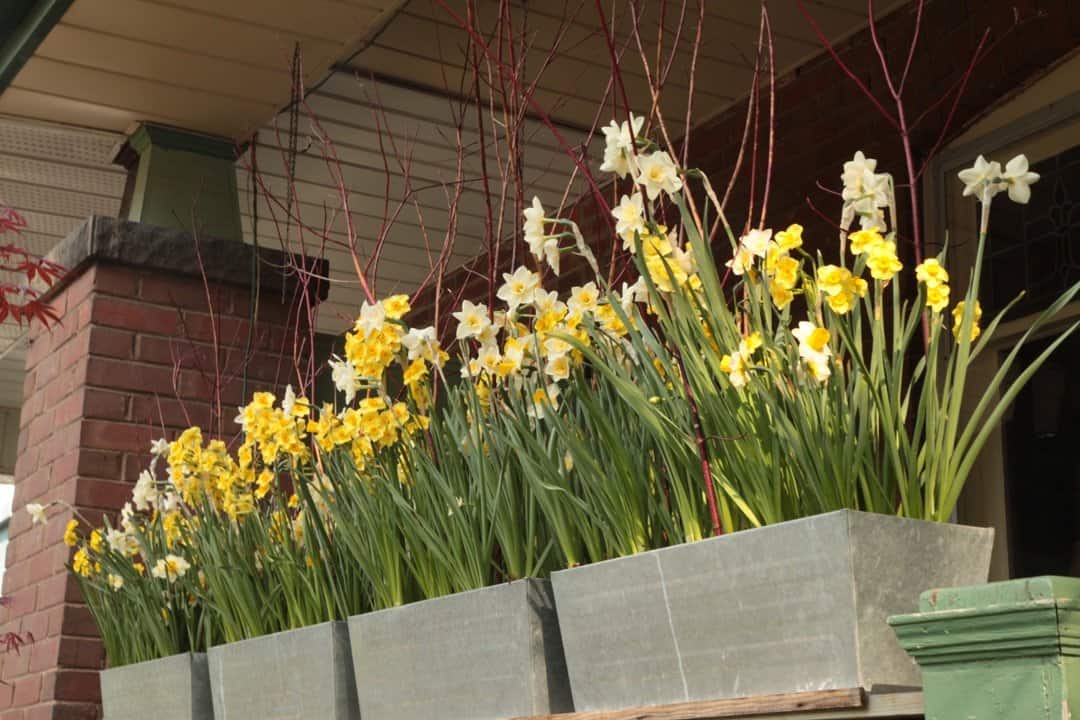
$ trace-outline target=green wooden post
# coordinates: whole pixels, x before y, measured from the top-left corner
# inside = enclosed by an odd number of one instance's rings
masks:
[[[153,124],[142,124],[130,137],[118,161],[128,165],[131,174],[125,205],[125,219],[158,226],[208,234],[224,239],[242,240],[235,162],[238,147],[227,139],[193,133]]]
[[[933,590],[922,593],[919,613],[891,617],[889,621],[903,647],[922,667],[926,720],[1064,720],[1080,716],[1080,579],[1047,576],[968,587]]]

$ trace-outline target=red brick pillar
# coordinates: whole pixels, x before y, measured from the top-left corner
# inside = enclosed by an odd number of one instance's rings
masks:
[[[17,653],[0,654],[0,720],[93,719],[100,715],[98,670],[104,665],[103,647],[77,587],[65,567],[70,552],[61,539],[69,513],[53,508],[46,526],[32,526],[24,505],[62,499],[93,521],[120,508],[130,497],[131,484],[148,461],[149,442],[164,433],[171,438],[184,426],[206,423],[210,415],[208,369],[213,366],[213,339],[216,326],[224,376],[231,379],[221,393],[229,411],[242,403],[242,366],[247,368],[248,392],[287,381],[294,336],[298,289],[277,270],[286,258],[281,252],[261,250],[258,319],[253,354],[247,352],[253,294],[250,285],[253,249],[235,241],[201,239],[197,245],[189,233],[95,216],[59,245],[53,256],[72,271],[51,294],[61,325],[31,330],[15,474],[15,499],[2,593],[11,603],[0,611],[0,633],[14,632],[34,639]],[[206,271],[213,309],[210,313],[202,269]]]

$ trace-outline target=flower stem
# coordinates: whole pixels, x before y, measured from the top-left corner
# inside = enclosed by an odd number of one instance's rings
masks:
[[[703,479],[714,536],[720,536],[724,533],[719,517],[714,486],[705,437],[702,429],[698,407],[691,387],[687,379],[686,371],[680,355],[676,353],[674,357],[678,363],[683,382],[689,408],[692,416],[696,443],[700,459]]]

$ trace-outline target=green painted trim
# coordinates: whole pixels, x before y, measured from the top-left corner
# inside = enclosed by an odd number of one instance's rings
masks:
[[[994,607],[1014,607],[1021,604],[1041,600],[1051,600],[1058,602],[1080,601],[1080,578],[1057,576],[1039,576],[1028,578],[963,587],[927,590],[920,595],[920,612],[928,612],[952,610],[981,610]]]
[[[925,719],[930,720],[1057,720],[1073,717],[1080,706],[1080,578],[1047,576],[966,587],[925,591],[920,600],[921,612],[888,618],[902,646],[919,664],[922,676]]]
[[[140,157],[146,149],[152,146],[170,150],[177,150],[231,161],[235,161],[243,149],[228,138],[218,137],[150,123],[145,123],[140,125],[127,141]]]
[[[128,169],[131,192],[125,212],[126,219],[167,228],[186,229],[224,239],[241,241],[243,237],[235,163],[237,148],[230,140],[153,124],[141,124],[130,137],[121,155],[128,161],[137,156],[137,163]]]
[[[7,88],[28,59],[32,56],[42,41],[58,22],[70,6],[74,0],[6,0],[5,7],[0,15],[0,92]]]
[[[9,38],[22,23],[33,8],[37,0],[9,0],[0,6],[0,37],[0,45],[5,44]]]
[[[976,613],[957,611],[917,615],[889,619],[901,647],[922,666],[940,663],[953,663],[1021,657],[1057,655],[1061,652],[1057,609],[1052,602],[1044,601],[1039,605],[1007,611]]]
[[[968,587],[929,591],[923,594],[920,605],[923,612],[891,617],[889,621],[902,647],[922,666],[946,663],[969,663],[981,661],[1043,656],[1080,656],[1080,579],[1048,576]]]

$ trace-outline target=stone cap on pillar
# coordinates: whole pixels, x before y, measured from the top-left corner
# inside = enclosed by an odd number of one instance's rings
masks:
[[[319,301],[326,300],[329,290],[329,262],[324,258],[313,258],[269,248],[257,248],[247,243],[210,236],[198,236],[188,231],[161,227],[144,223],[94,215],[90,217],[53,248],[47,258],[68,269],[65,277],[44,295],[51,296],[93,262],[108,262],[195,277],[204,277],[210,282],[250,286],[253,262],[260,262],[259,277],[260,289],[270,291],[291,291],[300,284],[293,268],[304,267],[312,276],[308,288]]]
[[[929,590],[920,596],[920,612],[890,617],[888,621],[893,628],[902,647],[922,666],[950,663],[969,663],[974,661],[1055,655],[1080,656],[1080,578],[1043,576],[965,587]]]

